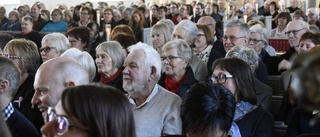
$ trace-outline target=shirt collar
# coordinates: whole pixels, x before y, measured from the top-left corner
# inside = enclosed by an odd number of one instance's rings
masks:
[[[146,105],[158,92],[158,84],[156,84],[148,97],[145,102],[140,105],[141,106],[136,106],[136,104],[133,98],[131,98],[130,94],[128,97],[129,101],[134,107],[134,109],[139,109]]]
[[[2,114],[5,120],[6,121],[11,115],[12,113],[13,115],[14,109],[11,102],[3,109],[5,110],[2,110]]]

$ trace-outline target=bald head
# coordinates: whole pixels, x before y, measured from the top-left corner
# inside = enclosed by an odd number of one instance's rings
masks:
[[[36,73],[34,83],[35,92],[32,101],[32,105],[37,105],[41,112],[46,111],[48,107],[53,107],[57,104],[61,97],[62,92],[65,88],[79,85],[88,84],[89,82],[89,76],[88,71],[79,64],[75,59],[68,57],[58,57],[47,61],[40,66]]]
[[[216,34],[215,33],[216,22],[214,18],[210,16],[203,16],[198,20],[197,24],[199,24],[208,25],[208,26],[212,32],[215,32],[212,34]]]

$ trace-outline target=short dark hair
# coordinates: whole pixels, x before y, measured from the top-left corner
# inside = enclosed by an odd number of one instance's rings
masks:
[[[303,40],[310,39],[312,42],[313,43],[316,45],[320,44],[320,33],[306,32],[300,37],[300,42],[299,43]]]
[[[82,43],[86,43],[86,46],[84,47],[87,47],[89,43],[90,37],[90,32],[89,28],[80,26],[81,27],[77,27],[73,28],[68,32],[67,31],[67,35],[75,38],[79,40],[81,40]]]
[[[8,42],[14,38],[13,36],[7,33],[0,32],[0,50],[2,51],[4,47]]]
[[[135,129],[134,120],[132,109],[129,101],[123,93],[119,90],[110,86],[86,85],[79,86],[68,88],[63,91],[61,98],[61,104],[67,115],[73,116],[84,124],[84,126],[90,128],[89,135],[96,137],[135,137],[136,135]]]
[[[252,71],[249,65],[244,61],[238,58],[221,58],[213,62],[212,69],[213,72],[215,68],[220,68],[221,70],[228,71],[234,77],[236,85],[238,90],[237,97],[238,101],[243,101],[251,103],[253,105],[255,105],[257,101],[254,85],[254,81],[255,79]]]
[[[182,103],[181,108],[181,115],[183,131],[184,134],[188,133],[201,133],[209,131],[214,131],[221,130],[226,136],[232,125],[235,110],[236,106],[236,102],[233,95],[228,89],[223,86],[219,84],[213,84],[199,83],[193,86],[192,86],[190,90],[186,95]]]
[[[120,44],[123,48],[127,50],[128,47],[133,45],[137,43],[136,39],[133,35],[122,33],[115,35],[112,40],[114,40],[120,43]]]
[[[286,12],[280,12],[276,17],[275,19],[275,23],[278,24],[278,19],[281,18],[285,17],[287,19],[287,23],[286,26],[291,20],[292,22],[292,19],[290,13]]]
[[[159,10],[162,9],[166,12],[167,12],[167,8],[165,6],[161,6],[157,9]]]

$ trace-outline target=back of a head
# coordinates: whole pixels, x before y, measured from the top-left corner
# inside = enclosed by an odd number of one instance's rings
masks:
[[[91,81],[92,81],[96,74],[96,71],[95,62],[89,53],[85,51],[80,51],[79,49],[75,48],[71,48],[67,50],[60,56],[63,57],[70,57],[76,59],[80,65],[81,65],[88,71],[89,75],[90,82]]]
[[[125,49],[129,48],[128,47],[137,43],[135,36],[133,35],[122,33],[116,35],[111,39],[118,42],[119,42],[121,46]]]
[[[259,58],[255,50],[251,48],[240,45],[236,45],[238,46],[234,46],[230,51],[226,53],[226,58],[231,58],[233,57],[238,58],[244,61],[249,65],[253,65],[253,69],[252,70],[253,72],[258,68],[259,64]]]
[[[177,28],[181,28],[185,30],[186,32],[186,34],[181,34],[183,35],[187,35],[186,39],[184,40],[187,41],[190,45],[190,43],[193,44],[194,44],[195,41],[197,37],[198,31],[197,27],[196,27],[195,23],[191,22],[193,21],[187,20],[183,20],[180,22],[175,27],[175,31]]]
[[[59,57],[49,60],[41,65],[38,70],[36,75],[39,75],[43,73],[49,74],[52,78],[52,80],[60,80],[66,82],[72,82],[76,85],[88,84],[89,82],[89,76],[88,71],[73,58],[69,57]]]
[[[12,36],[12,35],[6,33],[0,32],[0,55],[1,53],[1,52],[6,44],[15,37]]]
[[[145,55],[144,59],[145,63],[145,66],[148,67],[154,66],[156,69],[157,70],[156,75],[156,83],[160,78],[161,72],[161,68],[162,64],[159,53],[151,46],[150,46],[145,43],[138,42],[138,43],[129,47],[128,46],[129,55],[131,52],[138,51],[143,51]],[[143,56],[142,54],[141,56]]]
[[[231,127],[233,121],[234,113],[236,106],[236,102],[234,97],[232,93],[228,89],[221,85],[217,84],[211,84],[213,85],[203,83],[199,83],[191,87],[191,88],[184,99],[181,106],[181,115],[183,131],[184,134],[196,134],[207,135],[207,136],[211,135],[215,135],[217,131],[224,133],[224,135],[227,135]]]
[[[7,95],[9,95],[5,97],[9,97],[12,98],[13,96],[16,92],[19,86],[20,80],[20,71],[14,63],[10,60],[6,58],[0,56],[0,76],[1,82],[6,81],[8,81],[9,84],[7,92],[2,92],[1,91],[0,96]]]
[[[173,20],[167,19],[163,19],[161,20],[160,20],[156,23],[162,23],[166,24],[166,25],[169,29],[170,33],[172,34],[173,31],[175,26],[173,22],[171,21]]]
[[[121,24],[123,25],[118,25],[112,30],[111,35],[111,39],[114,39],[115,36],[119,34],[126,34],[130,35],[135,36],[133,30],[129,27],[131,26],[125,25]]]
[[[103,87],[95,85],[84,85],[82,86],[78,86],[66,89],[63,91],[61,99],[61,104],[66,113],[74,117],[90,129],[89,135],[96,137],[136,137],[135,128],[133,113],[130,104],[128,100],[122,92],[112,87],[108,86]]]

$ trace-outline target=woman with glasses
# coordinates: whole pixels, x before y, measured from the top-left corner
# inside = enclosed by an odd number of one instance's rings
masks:
[[[47,137],[60,136],[94,137],[136,137],[135,127],[133,114],[130,103],[123,93],[116,89],[108,86],[107,87],[103,87],[92,85],[85,85],[81,86],[73,87],[64,90],[62,94],[61,99],[58,103],[54,108],[49,108],[46,114],[45,119],[45,125],[41,128],[42,135]]]
[[[55,9],[53,9],[51,13],[51,18],[52,20],[45,25],[42,29],[41,32],[65,32],[67,31],[68,23],[62,20],[63,14],[61,10],[57,8]]]
[[[235,97],[236,103],[236,107],[235,114],[233,120],[238,126],[240,130],[241,136],[245,137],[254,136],[262,136],[269,137],[273,136],[274,126],[274,119],[272,114],[266,110],[260,107],[255,105],[257,101],[254,85],[254,77],[252,71],[250,67],[247,63],[240,59],[236,58],[223,58],[215,61],[212,67],[213,72],[212,77],[212,82],[222,84],[224,87],[228,88]]]
[[[182,98],[186,95],[185,94],[192,85],[198,83],[198,82],[195,78],[192,70],[190,66],[189,65],[190,59],[191,61],[192,53],[191,49],[189,46],[184,40],[178,39],[177,40],[173,40],[164,45],[162,49],[162,53],[161,58],[164,69],[165,68],[158,83],[169,91],[178,95]]]
[[[43,121],[41,113],[39,109],[33,108],[32,103],[31,105],[31,100],[35,91],[33,86],[34,80],[34,75],[40,64],[40,58],[39,54],[38,49],[35,43],[29,40],[23,39],[14,39],[9,41],[5,47],[4,47],[2,56],[3,56],[9,59],[20,69],[21,73],[21,77],[20,84],[18,89],[14,95],[12,101],[13,106],[26,117],[29,121],[33,123],[36,128],[40,131],[41,126],[43,125]]]
[[[276,61],[276,52],[274,48],[268,45],[268,41],[269,37],[268,31],[266,29],[259,25],[255,25],[250,28],[250,36],[248,44],[249,47],[254,49],[258,55],[260,60],[265,64],[268,70],[268,75],[278,75],[278,73]],[[269,49],[268,51],[265,49]],[[270,53],[271,51],[271,55]]]
[[[90,41],[90,32],[89,28],[85,27],[83,27],[79,26],[81,27],[76,27],[70,30],[67,34],[68,39],[70,43],[70,47],[78,48],[81,51],[86,51],[88,47],[88,45]]]
[[[90,15],[91,17],[92,10],[91,8],[87,6],[84,6],[80,8],[80,20],[78,21],[78,25],[81,26],[87,26],[87,24],[91,22],[90,19]]]
[[[42,40],[42,45],[40,49],[39,50],[41,57],[43,62],[45,62],[50,59],[57,57],[58,57],[68,49],[70,48],[70,46],[68,38],[64,35],[60,33],[52,33],[45,35]]]

